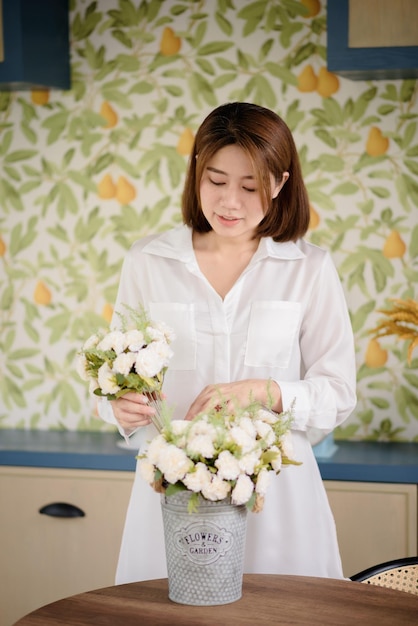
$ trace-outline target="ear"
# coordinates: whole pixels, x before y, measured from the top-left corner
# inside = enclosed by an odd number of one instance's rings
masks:
[[[287,171],[283,173],[281,181],[275,186],[273,190],[272,199],[275,199],[278,195],[284,185],[289,178],[289,171],[288,173]]]

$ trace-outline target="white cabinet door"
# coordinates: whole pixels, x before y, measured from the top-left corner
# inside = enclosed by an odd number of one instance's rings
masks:
[[[331,507],[335,518],[344,572],[347,577],[381,562],[417,554],[417,486],[410,484],[369,483],[336,481],[324,481]]]
[[[9,626],[20,617],[38,607],[69,595],[114,584],[114,579],[124,522],[133,480],[133,472],[120,472],[11,467],[0,467],[0,626]],[[58,517],[40,513],[40,508],[56,503],[75,506],[85,514],[81,517]]]

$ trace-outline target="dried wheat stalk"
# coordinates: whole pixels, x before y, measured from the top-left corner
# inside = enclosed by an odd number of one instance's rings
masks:
[[[379,309],[378,312],[384,314],[387,318],[379,323],[371,332],[378,338],[390,335],[395,335],[401,339],[410,341],[411,342],[408,348],[408,365],[412,360],[412,354],[415,348],[418,347],[418,302],[411,299],[401,300],[403,299],[392,299],[391,302],[393,302],[392,308],[387,310]]]

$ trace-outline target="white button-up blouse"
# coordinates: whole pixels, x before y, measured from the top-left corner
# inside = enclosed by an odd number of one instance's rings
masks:
[[[329,253],[305,241],[277,243],[270,238],[262,239],[250,263],[224,299],[215,291],[200,270],[193,251],[191,230],[184,225],[163,233],[146,237],[136,242],[127,253],[123,266],[115,310],[123,311],[124,303],[134,308],[143,303],[153,320],[161,320],[174,329],[176,338],[172,345],[174,354],[165,377],[163,391],[176,419],[181,419],[197,395],[206,385],[255,378],[275,380],[280,386],[285,410],[294,402],[294,435],[295,455],[304,465],[281,472],[268,492],[263,513],[249,515],[247,546],[246,571],[342,576],[334,525],[316,463],[305,431],[311,428],[329,432],[344,421],[352,411],[356,403],[355,384],[356,377],[353,335],[342,286]],[[118,572],[118,582],[166,576],[164,553],[160,555],[160,563],[156,566],[155,546],[143,545],[141,559],[134,545],[140,532],[155,529],[150,501],[157,494],[137,476],[128,513]],[[290,544],[274,551],[259,544],[263,532],[271,532],[273,517],[275,541]],[[280,518],[279,512],[289,499],[301,499],[294,512],[299,522]],[[151,427],[146,427],[133,444],[140,447],[153,433]],[[109,419],[109,411],[104,402],[100,410],[103,419]],[[292,536],[303,518],[302,531]],[[143,559],[149,549],[149,561]]]

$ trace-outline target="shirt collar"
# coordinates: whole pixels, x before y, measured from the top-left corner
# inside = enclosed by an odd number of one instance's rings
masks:
[[[158,256],[175,259],[186,263],[192,260],[194,257],[192,242],[192,230],[183,224],[174,228],[164,232],[154,237],[144,246],[143,251],[148,254],[154,254]]]
[[[274,258],[288,260],[301,259],[306,256],[299,246],[297,242],[290,241],[286,242],[275,242],[271,237],[261,239],[256,255],[260,254],[264,257],[268,256]]]
[[[143,248],[143,252],[177,260],[187,263],[194,259],[194,254],[192,242],[192,229],[185,225],[181,225],[164,232],[152,238]],[[267,257],[289,260],[301,259],[306,256],[299,246],[297,242],[274,242],[271,237],[261,239],[259,246],[253,258],[253,262],[260,260]]]

